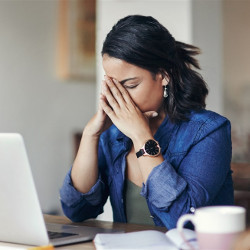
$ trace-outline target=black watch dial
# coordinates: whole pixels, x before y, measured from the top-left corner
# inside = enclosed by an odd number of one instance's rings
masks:
[[[160,152],[160,148],[157,143],[156,141],[152,140],[148,140],[145,144],[145,149],[146,153],[148,153],[150,155],[155,156],[159,154]]]

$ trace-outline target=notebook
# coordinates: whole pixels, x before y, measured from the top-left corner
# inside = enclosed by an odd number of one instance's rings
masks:
[[[116,232],[119,230],[97,228],[77,225],[45,224],[44,219],[40,205],[27,155],[23,138],[20,134],[12,133],[0,133],[0,241],[29,245],[44,245],[51,244],[55,246],[65,245],[80,242],[89,241],[93,239],[97,233],[107,233]]]
[[[97,234],[94,239],[94,243],[97,250],[122,250],[126,249],[149,250],[184,250],[198,250],[198,246],[196,234],[195,232],[189,229],[184,228],[182,232],[184,234],[186,241],[183,238],[177,228],[169,230],[165,233],[159,231],[153,230],[147,230],[136,232],[125,233],[109,234]]]

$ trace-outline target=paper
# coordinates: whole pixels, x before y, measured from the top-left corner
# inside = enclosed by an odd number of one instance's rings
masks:
[[[25,247],[23,247],[19,246],[21,247],[15,246],[11,246],[3,245],[1,242],[0,249],[1,250],[15,250],[28,249]]]
[[[188,242],[187,244],[181,236],[178,230],[176,228],[171,230],[170,229],[167,233],[166,231],[166,237],[177,246],[178,249],[187,250],[194,249],[198,249],[198,245],[197,241],[196,234],[195,232],[189,229],[183,229],[183,235],[184,235],[187,242]]]
[[[148,230],[136,232],[128,233],[104,234],[97,234],[94,240],[95,245],[97,250],[108,249],[114,249],[118,250],[133,249],[135,250],[140,249],[147,250],[151,250],[155,249],[160,250],[166,249],[171,250],[177,250],[181,248],[184,249],[190,249],[188,245],[186,245],[184,241],[177,230],[178,229],[171,229],[166,234],[155,230]],[[184,233],[186,238],[192,245],[195,249],[197,246],[196,237],[195,232],[188,229],[184,229]]]

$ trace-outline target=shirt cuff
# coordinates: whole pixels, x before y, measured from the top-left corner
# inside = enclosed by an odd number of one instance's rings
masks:
[[[98,204],[100,201],[99,197],[101,197],[101,192],[103,183],[99,177],[97,181],[94,185],[90,190],[89,192],[85,193],[80,192],[74,188],[71,177],[71,169],[66,176],[62,187],[60,191],[60,197],[61,201],[65,203],[67,206],[72,207],[76,206],[78,204],[84,200],[94,206]]]
[[[186,181],[180,176],[176,172],[172,165],[166,160],[159,165],[154,168],[149,175],[147,180],[145,184],[143,184],[141,195],[143,196],[151,203],[156,207],[160,209],[167,209],[177,198],[183,191],[187,185]]]

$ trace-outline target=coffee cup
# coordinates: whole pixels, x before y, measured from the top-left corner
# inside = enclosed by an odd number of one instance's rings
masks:
[[[246,228],[246,212],[245,208],[237,206],[212,206],[208,207],[197,208],[194,214],[188,214],[182,215],[179,219],[177,223],[177,228],[183,238],[182,230],[186,222],[190,221],[194,225],[197,236],[199,250],[227,250],[231,249],[234,243],[237,238]]]

